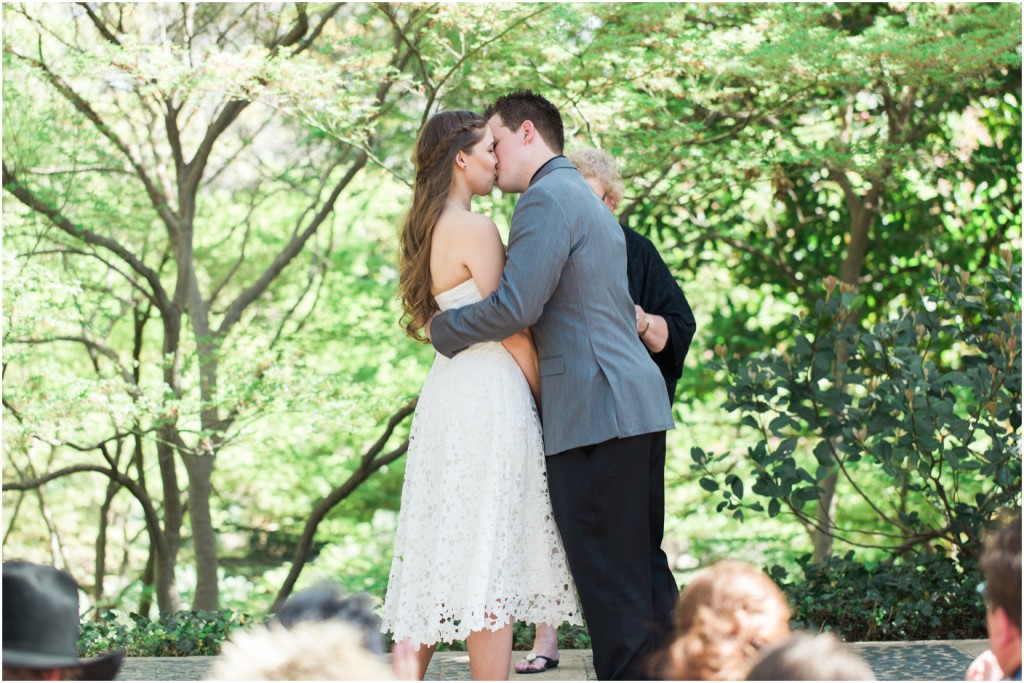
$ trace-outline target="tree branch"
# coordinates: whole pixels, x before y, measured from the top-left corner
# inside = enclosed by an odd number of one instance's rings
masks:
[[[245,290],[228,306],[223,319],[215,334],[222,339],[238,321],[246,308],[262,294],[284,268],[300,253],[304,245],[317,230],[331,212],[340,194],[367,162],[367,154],[361,153],[345,175],[337,184],[329,197],[304,231],[292,239],[282,250],[256,281]]]
[[[712,240],[718,240],[737,250],[751,255],[785,275],[792,285],[805,293],[808,285],[796,277],[796,273],[784,260],[774,257],[740,241],[723,234],[712,231],[706,227],[700,226],[702,234]]]
[[[429,91],[434,92],[435,88],[430,81],[430,76],[422,55],[418,48],[408,36],[407,32],[409,28],[422,14],[411,17],[404,27],[400,25],[394,7],[388,3],[376,3],[378,7],[392,25],[399,42],[404,43],[408,49],[408,54],[413,56],[419,65],[420,71],[425,85]],[[398,52],[397,44],[394,51]],[[425,111],[430,109],[426,106]]]
[[[843,193],[848,209],[852,215],[863,208],[861,200],[848,175],[845,170],[831,163],[825,163],[830,175],[840,187]]]
[[[183,174],[179,176],[180,192],[187,194],[194,194],[202,177],[214,145],[219,137],[235,120],[245,108],[251,104],[251,100],[231,100],[226,104],[217,117],[207,130],[194,156],[183,168]]]
[[[399,424],[414,411],[419,397],[411,400],[390,418],[382,436],[371,446],[361,458],[359,467],[348,477],[344,483],[330,492],[327,496],[317,503],[307,521],[294,556],[291,569],[271,608],[272,613],[278,611],[290,595],[309,555],[318,525],[331,510],[349,495],[375,471],[401,457],[408,448],[408,439],[391,452],[378,457]]]
[[[320,21],[307,38],[296,46],[292,53],[294,55],[298,54],[308,49],[316,39],[321,34],[329,20],[332,19],[345,3],[335,3],[330,6],[328,11],[321,17]]]
[[[131,286],[137,290],[151,303],[156,304],[153,293],[148,290],[135,278],[130,274],[119,268],[110,261],[104,258],[99,254],[93,251],[88,251],[71,247],[64,247],[56,249],[35,250],[25,254],[19,254],[19,258],[31,256],[39,256],[51,254],[68,255],[79,255],[87,257],[94,258],[124,278]],[[105,290],[97,287],[97,291],[106,292],[112,296],[114,296],[109,290]]]
[[[284,314],[276,332],[269,344],[268,348],[274,348],[283,335],[286,324],[290,321],[307,295],[313,288],[314,284],[319,281],[315,296],[306,317],[296,326],[296,331],[302,328],[305,320],[316,308],[324,282],[324,274],[327,268],[326,259],[313,253],[308,270],[309,274],[303,289],[295,299],[294,305]]]
[[[122,45],[116,36],[111,32],[102,19],[91,8],[90,3],[84,2],[75,3],[85,9],[88,16],[101,35],[109,42],[118,46]]]
[[[126,475],[114,469],[96,465],[78,464],[59,469],[32,480],[17,482],[3,482],[2,491],[24,491],[38,489],[47,483],[76,473],[92,472],[101,474],[118,483],[130,492],[142,507],[147,524],[151,531],[151,538],[156,540],[158,547],[158,552],[166,553],[168,549],[161,532],[158,515],[146,491],[141,488],[135,481]]]
[[[536,16],[549,10],[549,5],[540,4],[537,10],[514,21],[489,39],[477,45],[460,56],[448,71],[440,79],[432,90],[427,104],[424,108],[424,117],[428,113],[432,106],[437,93],[451,77],[469,58],[483,50],[490,45],[504,38],[506,35]],[[421,123],[426,123],[424,119]]]
[[[19,182],[13,172],[9,170],[5,162],[2,162],[2,181],[5,188],[25,205],[49,218],[54,225],[69,235],[93,245],[103,247],[116,255],[126,263],[150,285],[155,305],[164,313],[170,312],[170,301],[162,286],[158,274],[147,266],[135,255],[116,241],[75,225],[56,208],[48,204]]]
[[[39,69],[54,88],[96,127],[98,131],[112,143],[124,156],[129,162],[143,185],[155,210],[168,225],[176,224],[176,218],[170,210],[167,199],[149,177],[141,162],[134,157],[128,147],[111,127],[107,125],[86,100],[76,93],[62,77],[55,73],[43,62],[17,53],[5,46],[5,51]]]
[[[249,99],[236,99],[228,102],[214,121],[208,128],[193,157],[184,167],[184,174],[180,176],[181,191],[187,194],[194,194],[203,175],[211,153],[217,140],[224,132],[253,101]],[[298,4],[298,15],[294,24],[288,33],[273,41],[268,47],[272,55],[276,54],[280,49],[290,47],[300,41],[309,27],[305,4]],[[317,35],[322,31],[326,18],[317,28]],[[334,14],[338,8],[334,6],[328,14],[328,18]],[[296,54],[306,47],[301,47],[293,52]],[[312,43],[313,37],[307,42]]]
[[[29,338],[8,340],[7,343],[18,344],[37,345],[62,341],[80,343],[88,349],[106,357],[112,361],[121,377],[133,388],[129,391],[134,395],[138,390],[132,373],[122,366],[116,351],[98,342],[88,339],[83,336],[74,336],[56,335],[48,338]]]

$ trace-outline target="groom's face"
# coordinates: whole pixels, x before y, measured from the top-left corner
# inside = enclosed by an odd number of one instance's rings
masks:
[[[521,136],[517,132],[511,130],[503,124],[499,115],[494,115],[488,122],[494,141],[492,149],[497,159],[497,186],[505,193],[523,192],[528,185],[528,180],[524,183],[521,177],[523,165],[522,160],[524,149]]]

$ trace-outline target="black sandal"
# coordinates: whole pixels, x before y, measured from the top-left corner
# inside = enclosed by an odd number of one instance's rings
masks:
[[[542,673],[551,669],[557,668],[559,664],[559,660],[542,655],[538,655],[531,653],[525,659],[528,665],[539,659],[544,660],[544,666],[541,668],[537,668],[533,669],[529,668],[522,670],[514,669],[516,674],[533,674]]]

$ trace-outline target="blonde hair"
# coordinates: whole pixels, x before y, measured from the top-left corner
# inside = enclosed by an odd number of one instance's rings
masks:
[[[752,667],[762,649],[786,639],[790,633],[790,611],[785,597],[776,585],[766,574],[744,562],[726,560],[715,564],[699,572],[681,594],[676,608],[674,641],[669,647],[665,663],[671,678],[698,680],[742,680]]]
[[[212,680],[296,681],[303,680],[394,680],[394,675],[382,658],[372,653],[363,646],[363,634],[352,625],[337,620],[300,622],[288,629],[277,623],[247,632],[238,632],[224,645],[221,655],[215,660],[211,675]]]
[[[606,190],[608,197],[615,206],[620,202],[624,194],[624,184],[617,164],[613,157],[605,151],[589,147],[581,147],[566,156],[585,178],[595,178],[603,184]]]

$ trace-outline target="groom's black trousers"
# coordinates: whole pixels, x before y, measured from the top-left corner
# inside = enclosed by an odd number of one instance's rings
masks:
[[[653,677],[647,667],[649,658],[664,644],[663,640],[671,631],[671,614],[679,592],[661,544],[664,528],[664,494],[665,432],[657,432],[574,449],[547,457],[547,469],[553,509],[591,637],[595,670],[599,679],[645,680]]]

